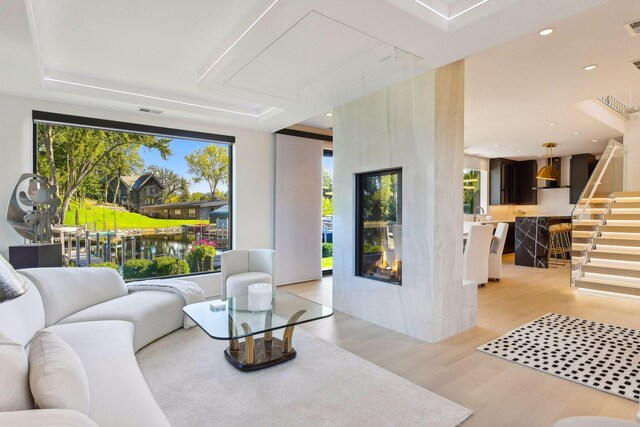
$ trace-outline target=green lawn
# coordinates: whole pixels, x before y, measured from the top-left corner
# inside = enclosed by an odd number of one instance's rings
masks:
[[[322,258],[322,269],[328,269],[332,268],[333,264],[333,257],[325,257],[327,258]]]
[[[79,215],[79,225],[82,226],[88,224],[90,230],[94,229],[94,223],[97,230],[104,230],[104,221],[106,216],[106,230],[114,230],[116,221],[118,229],[129,228],[147,229],[150,228],[161,228],[177,226],[185,224],[199,224],[204,222],[200,220],[193,220],[179,219],[175,220],[167,219],[154,219],[140,214],[124,211],[119,209],[114,212],[113,206],[108,204],[104,207],[89,200],[80,206]],[[66,215],[64,223],[68,226],[75,226],[77,203],[72,202]]]

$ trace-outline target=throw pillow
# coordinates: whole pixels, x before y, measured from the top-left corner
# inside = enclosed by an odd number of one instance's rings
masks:
[[[33,400],[29,388],[29,369],[27,355],[23,346],[0,334],[0,412],[26,410],[33,409]]]
[[[38,407],[42,409],[74,409],[88,416],[90,405],[89,386],[87,376],[80,358],[68,344],[58,336],[48,331],[39,331],[30,343],[29,354],[29,380],[33,396]]]

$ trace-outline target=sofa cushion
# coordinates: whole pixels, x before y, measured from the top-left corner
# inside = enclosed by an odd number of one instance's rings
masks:
[[[102,427],[116,426],[120,427],[149,426],[159,427],[170,426],[165,416],[155,401],[138,367],[132,345],[134,333],[133,323],[121,321],[88,321],[78,323],[53,325],[46,330],[53,332],[67,342],[79,356],[85,368],[87,375],[91,397],[90,418]]]
[[[77,411],[60,409],[40,409],[38,410],[33,410],[6,412],[0,412],[0,426],[29,427],[99,427],[96,423],[85,415]]]
[[[33,400],[29,388],[29,368],[27,355],[23,346],[1,334],[0,335],[0,378],[2,381],[0,388],[0,412],[7,411],[17,411],[31,409],[33,408]]]
[[[44,409],[66,409],[75,410],[84,414],[88,414],[90,405],[89,387],[86,373],[79,357],[65,341],[51,332],[45,330],[37,333],[30,344],[29,353],[29,380],[32,393],[39,408]]]
[[[143,291],[145,292],[137,292],[92,306],[61,320],[60,324],[101,320],[121,320],[133,323],[135,328],[134,347],[135,352],[146,345],[182,327],[184,316],[182,309],[184,305],[183,299],[178,295],[167,292]]]
[[[41,268],[25,269],[18,271],[29,278],[38,288],[42,297],[45,313],[46,326],[53,325],[62,319],[91,306],[123,296],[128,294],[126,286],[118,272],[110,268],[76,268],[57,267],[53,268]]]
[[[29,279],[25,278],[27,282],[28,288],[27,292],[15,299],[0,304],[0,333],[5,335],[10,339],[26,347],[37,331],[45,327],[45,316],[42,299],[38,290]]]
[[[255,283],[272,283],[272,277],[269,273],[255,272],[248,272],[246,273],[238,273],[227,277],[226,284],[227,298],[244,295],[246,295],[248,286]]]

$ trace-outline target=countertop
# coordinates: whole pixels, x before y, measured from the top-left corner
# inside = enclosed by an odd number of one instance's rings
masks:
[[[571,219],[571,215],[524,215],[526,216],[516,217],[517,218],[541,218],[560,219]]]

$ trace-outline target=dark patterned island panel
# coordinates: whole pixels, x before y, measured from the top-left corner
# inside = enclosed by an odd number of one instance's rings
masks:
[[[515,222],[515,265],[542,268],[548,268],[549,230],[549,226],[565,222],[572,222],[569,216],[541,216],[537,217],[516,217]]]

